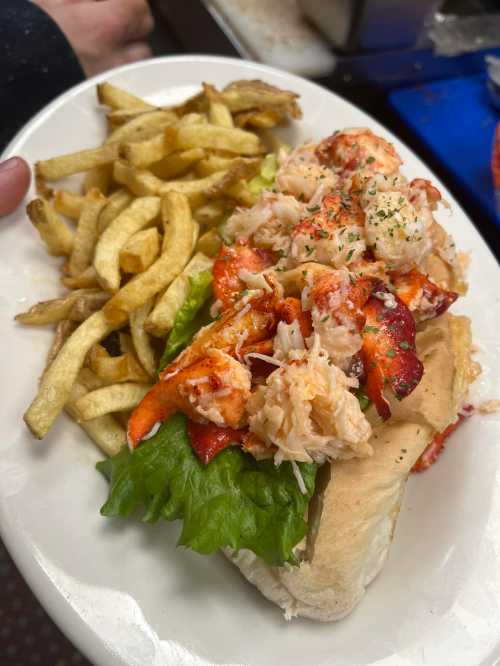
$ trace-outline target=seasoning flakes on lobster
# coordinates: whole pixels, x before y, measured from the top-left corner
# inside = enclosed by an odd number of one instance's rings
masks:
[[[213,267],[213,287],[215,298],[220,302],[222,310],[230,307],[244,290],[246,285],[241,276],[242,270],[251,273],[260,273],[275,263],[273,253],[263,249],[252,247],[247,237],[236,240],[234,245],[230,246],[222,245]]]
[[[418,384],[423,374],[423,366],[415,353],[415,341],[416,329],[414,320],[408,308],[399,297],[391,293],[388,288],[381,284],[369,299],[363,309],[366,319],[363,331],[363,341],[362,354],[367,379],[366,384],[366,392],[375,405],[380,416],[387,420],[391,414],[389,404],[384,395],[384,390],[387,385],[394,393],[397,399],[402,399],[410,394]]]

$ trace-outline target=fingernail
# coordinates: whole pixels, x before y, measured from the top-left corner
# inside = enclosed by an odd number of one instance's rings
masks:
[[[20,162],[19,158],[15,157],[13,157],[3,162],[0,163],[0,172],[5,172],[16,168],[19,166]]]

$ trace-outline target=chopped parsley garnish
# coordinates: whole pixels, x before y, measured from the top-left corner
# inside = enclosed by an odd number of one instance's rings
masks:
[[[377,333],[379,332],[379,328],[374,326],[366,325],[363,329],[362,333]]]
[[[411,345],[406,341],[402,341],[399,343],[399,347],[404,350],[407,350],[411,348]]]
[[[386,352],[386,356],[390,358],[394,358],[396,355],[396,351],[393,349],[391,349]]]

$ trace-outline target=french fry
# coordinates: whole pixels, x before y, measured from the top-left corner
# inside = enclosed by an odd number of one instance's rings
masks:
[[[176,122],[177,116],[170,111],[158,110],[154,110],[131,119],[111,132],[106,141],[106,144],[119,143],[133,140],[137,141],[149,138],[160,132],[166,127]]]
[[[178,119],[175,124],[175,127],[178,128],[190,125],[207,125],[208,121],[206,114],[202,113],[193,112],[191,113],[187,113]]]
[[[150,171],[143,169],[138,169],[121,159],[114,163],[113,176],[116,182],[126,186],[130,191],[138,197],[154,196],[158,194],[162,185],[165,183],[154,175]]]
[[[148,301],[143,305],[130,314],[130,330],[136,354],[142,366],[151,378],[156,377],[157,363],[156,355],[151,343],[149,336],[144,327],[146,320],[152,308],[152,302]]]
[[[149,376],[132,353],[126,352],[119,356],[110,356],[104,347],[98,344],[93,347],[89,353],[88,362],[91,369],[102,381],[106,385],[131,381],[134,382],[147,383],[151,380]]]
[[[73,332],[77,328],[77,323],[68,319],[57,322],[54,338],[50,347],[47,353],[44,374],[59,352],[66,340]]]
[[[37,162],[35,165],[35,171],[36,175],[48,181],[54,181],[80,172],[89,170],[104,164],[110,164],[119,157],[119,145],[115,143],[111,143],[92,149],[84,150]]]
[[[244,180],[239,181],[229,187],[226,192],[228,196],[235,200],[239,204],[244,206],[249,207],[253,206],[256,202],[258,197],[249,190],[248,186]]]
[[[113,168],[111,163],[95,167],[87,172],[84,179],[82,189],[85,195],[92,189],[98,189],[102,194],[107,195],[111,185]]]
[[[100,388],[90,392],[77,400],[74,404],[75,411],[78,416],[79,421],[87,421],[110,413],[133,409],[142,399],[151,387],[148,385],[129,382],[111,385]]]
[[[211,155],[206,158],[198,162],[196,166],[196,171],[199,176],[207,176],[220,171],[227,171],[237,166],[241,170],[245,164],[249,176],[243,175],[244,178],[257,173],[262,161],[258,158],[224,157],[216,155]]]
[[[166,180],[182,175],[200,160],[204,158],[206,154],[204,150],[200,148],[194,148],[178,153],[172,153],[156,163],[150,165],[150,169],[153,174],[159,178]]]
[[[77,276],[61,276],[61,283],[65,286],[71,289],[91,288],[100,287],[94,266],[90,266]]]
[[[53,361],[43,376],[38,392],[25,414],[24,419],[28,427],[36,438],[41,439],[48,433],[54,422],[70,395],[72,387],[85,360],[86,354],[92,346],[101,340],[116,327],[107,319],[103,312],[99,311],[95,313],[79,326],[66,341]]]
[[[125,108],[123,109],[118,109],[110,111],[107,115],[108,127],[112,130],[119,126],[120,126],[135,118],[136,118],[151,110],[152,109],[134,108]]]
[[[69,318],[69,315],[74,305],[82,295],[92,293],[100,293],[96,290],[83,290],[79,289],[68,293],[63,297],[40,302],[34,305],[27,311],[16,315],[15,320],[25,325],[43,325],[56,323]]]
[[[77,227],[71,255],[68,264],[68,272],[72,277],[81,274],[92,262],[95,244],[97,239],[97,224],[100,213],[107,201],[103,194],[96,188],[91,190],[86,194],[84,203]]]
[[[235,121],[237,127],[244,128],[249,126],[261,129],[268,129],[276,126],[285,120],[286,116],[286,111],[271,109],[265,110],[253,110],[236,114]]]
[[[176,277],[163,294],[157,301],[153,310],[146,321],[145,326],[146,330],[151,334],[157,337],[164,337],[170,330],[173,326],[176,314],[188,295],[190,288],[189,278],[211,268],[214,261],[198,251],[193,257],[180,274]]]
[[[216,229],[211,229],[206,232],[200,236],[196,245],[195,250],[204,254],[209,257],[215,257],[218,253],[222,244],[222,240],[219,234]]]
[[[71,391],[69,399],[65,406],[66,411],[80,426],[105,455],[110,456],[116,455],[126,444],[126,433],[124,427],[118,423],[112,415],[108,414],[89,420],[81,422],[78,421],[79,415],[75,407],[76,401],[85,396],[88,392],[87,388],[79,381],[76,381]]]
[[[200,148],[216,150],[224,150],[232,153],[251,156],[261,154],[264,150],[259,139],[255,134],[236,128],[229,128],[212,125],[191,125],[180,127],[177,131],[176,144],[178,150],[186,150],[192,148]]]
[[[222,127],[230,128],[234,127],[234,124],[231,113],[227,106],[223,102],[217,101],[210,101],[209,104],[208,116],[211,123]]]
[[[126,273],[140,273],[144,271],[157,259],[160,249],[160,239],[158,229],[154,228],[145,229],[134,234],[125,244],[120,252],[119,258],[120,268]]]
[[[211,227],[219,225],[222,222],[228,208],[228,203],[221,200],[216,201],[210,201],[204,205],[198,208],[194,212],[194,217],[200,224],[207,227]]]
[[[121,250],[130,237],[141,229],[160,213],[160,199],[156,197],[142,197],[133,201],[128,208],[121,212],[107,228],[100,237],[95,248],[94,265],[100,282],[105,289],[112,291],[118,290],[120,285],[120,275],[119,258]]]
[[[175,149],[175,133],[173,136],[169,131],[168,127],[165,131],[143,141],[128,142],[123,144],[120,151],[121,155],[132,165],[139,168],[147,167],[151,164],[159,161]]]
[[[74,232],[69,229],[49,202],[42,199],[35,199],[27,205],[27,214],[46,246],[49,253],[54,256],[61,256],[70,255],[73,249],[74,237]]]
[[[108,202],[99,215],[98,226],[98,235],[101,235],[111,222],[113,220],[132,202],[133,196],[126,189],[118,189],[108,197]]]
[[[154,106],[146,102],[140,98],[116,86],[107,82],[97,84],[97,95],[99,103],[108,106],[113,109],[143,109],[150,110],[155,108]]]
[[[303,116],[297,101],[298,95],[290,91],[283,90],[259,80],[241,80],[232,82],[226,86],[220,94],[219,99],[224,102],[232,113],[243,111],[272,109],[283,110],[293,118],[299,118]]]
[[[99,290],[92,290],[92,293],[88,292],[79,296],[74,303],[67,318],[76,322],[81,322],[85,320],[98,310],[100,310],[110,297],[110,294]]]
[[[162,217],[165,222],[165,248],[162,254],[152,266],[144,272],[134,277],[107,302],[103,310],[105,317],[114,325],[118,325],[126,321],[128,315],[169,285],[172,281],[182,270],[189,260],[196,241],[197,222],[193,221],[187,197],[177,192],[169,192],[162,201]]]
[[[65,190],[59,190],[54,193],[53,205],[55,210],[69,219],[77,221],[81,213],[84,201],[84,196]]]

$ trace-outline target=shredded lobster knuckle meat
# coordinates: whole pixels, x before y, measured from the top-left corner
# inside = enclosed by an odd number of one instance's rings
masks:
[[[402,399],[410,394],[418,384],[423,374],[423,366],[416,354],[415,347],[416,326],[410,311],[400,298],[391,293],[385,285],[380,284],[362,309],[367,319],[363,331],[363,344],[361,352],[367,377],[366,390],[369,397],[374,403],[379,414],[384,420],[391,416],[388,400],[383,396],[386,386],[392,390],[398,399]]]

